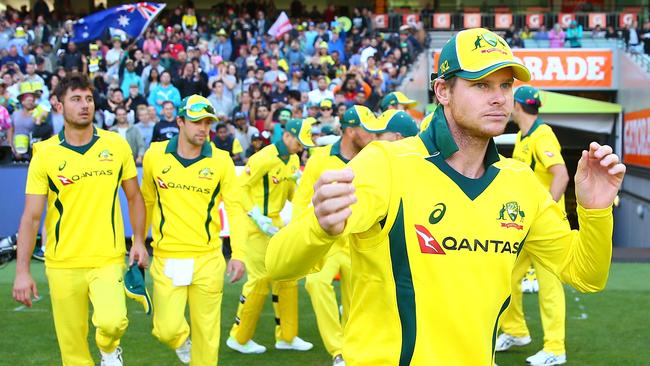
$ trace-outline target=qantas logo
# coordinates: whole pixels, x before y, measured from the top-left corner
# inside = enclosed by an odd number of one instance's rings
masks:
[[[427,229],[423,226],[419,225],[415,225],[415,228],[418,239],[419,245],[422,253],[427,254],[439,254],[444,255],[446,254],[440,245]]]
[[[58,175],[57,177],[64,186],[69,185],[74,183],[73,181],[66,177],[61,175]]]
[[[163,189],[168,189],[168,187],[166,183],[159,177],[156,177],[156,181],[159,187]]]

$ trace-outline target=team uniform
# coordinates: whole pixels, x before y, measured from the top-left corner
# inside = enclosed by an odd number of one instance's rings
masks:
[[[502,331],[516,337],[528,337],[529,333],[524,316],[522,300],[521,281],[532,263],[539,283],[539,301],[540,311],[544,333],[544,351],[560,355],[565,354],[565,298],[563,286],[555,274],[538,263],[537,259],[524,251],[520,257],[512,273],[513,287],[510,308],[503,314],[501,326]],[[522,162],[531,168],[537,178],[548,192],[554,176],[547,169],[558,164],[565,165],[561,152],[561,147],[550,126],[545,125],[539,116],[525,136],[518,132],[513,153],[513,158]],[[564,211],[564,195],[558,202],[559,209]]]
[[[154,303],[153,335],[171,348],[177,349],[183,345],[190,335],[190,328],[185,317],[185,305],[189,302],[192,342],[191,365],[214,365],[218,362],[221,310],[225,264],[221,249],[219,203],[223,200],[230,224],[230,234],[233,259],[243,259],[242,247],[245,240],[244,223],[246,219],[239,200],[240,193],[236,180],[234,164],[228,153],[213,146],[209,141],[205,142],[198,157],[192,160],[184,159],[177,154],[179,136],[166,141],[153,143],[144,156],[142,190],[147,210],[147,223],[151,222],[154,256],[151,271],[154,282]]]
[[[350,295],[351,261],[349,251],[349,237],[342,237],[334,244],[317,271],[307,276],[305,286],[310,296],[315,313],[319,331],[328,352],[333,357],[342,354],[343,338],[343,329],[349,313]],[[301,213],[307,209],[314,193],[313,186],[324,171],[329,170],[336,170],[344,168],[348,160],[342,156],[340,151],[341,140],[331,145],[315,148],[305,167],[301,180],[292,202],[292,214],[294,219],[300,217]],[[343,306],[342,317],[340,314],[332,281],[336,273],[340,274],[341,302]]]
[[[88,299],[93,305],[92,323],[96,328],[95,341],[102,352],[111,353],[119,346],[120,340],[128,325],[123,284],[125,249],[124,232],[118,193],[122,181],[134,178],[137,174],[130,147],[117,133],[94,129],[91,141],[85,146],[72,146],[65,140],[64,131],[34,145],[34,156],[30,163],[25,194],[38,195],[47,195],[47,213],[45,218],[46,242],[45,263],[56,331],[63,365],[95,365],[87,345],[88,322]]]
[[[270,237],[258,229],[253,220],[245,220],[244,226],[248,236],[244,259],[247,271],[247,281],[243,287],[236,318],[229,335],[242,344],[246,344],[253,336],[270,286],[272,286],[272,297],[276,320],[276,340],[292,341],[298,332],[297,284],[296,280],[286,281],[272,281],[267,274],[264,261]],[[291,200],[296,186],[295,177],[300,168],[300,163],[297,154],[289,154],[286,145],[281,141],[269,145],[250,157],[243,173],[239,176],[238,183],[242,189],[242,199],[245,210],[249,211],[255,206],[259,207],[263,215],[272,219],[272,224],[278,228],[284,226],[280,214],[286,202]],[[282,156],[288,157],[285,161]]]
[[[458,150],[440,105],[429,128],[420,135],[392,143],[376,142],[367,146],[348,165],[355,173],[354,184],[357,201],[342,233],[331,237],[321,228],[311,208],[273,237],[266,258],[267,270],[274,279],[298,278],[308,272],[316,260],[324,256],[340,236],[352,235],[350,246],[352,262],[352,303],[345,334],[343,356],[347,365],[444,365],[448,366],[489,365],[493,363],[495,340],[500,317],[509,304],[511,297],[511,273],[520,253],[528,253],[541,265],[581,291],[592,291],[604,288],[611,257],[612,209],[578,209],[581,231],[571,231],[562,211],[527,166],[517,161],[500,157],[492,140],[489,144],[484,163],[486,170],[482,178],[470,179],[456,172],[444,161]]]

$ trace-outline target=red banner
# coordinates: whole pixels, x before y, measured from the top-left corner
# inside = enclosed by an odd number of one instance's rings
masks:
[[[558,16],[558,23],[564,28],[568,28],[573,20],[575,20],[575,14],[571,13],[559,13]]]
[[[468,14],[464,14],[463,18],[464,24],[464,28],[472,28],[481,27],[481,14],[479,13],[470,13]]]
[[[589,16],[589,24],[588,24],[590,29],[594,29],[598,24],[602,29],[606,28],[607,24],[607,18],[606,13],[590,13]]]
[[[414,26],[418,24],[420,20],[420,16],[417,14],[404,14],[403,17],[403,24],[406,25],[410,25]]]
[[[624,114],[623,132],[624,136],[623,143],[624,163],[650,168],[650,109],[646,109]]]
[[[544,23],[544,15],[542,14],[530,14],[526,15],[526,25],[531,29],[539,29]]]
[[[635,21],[637,21],[637,14],[635,13],[622,13],[620,14],[619,15],[619,27],[621,28],[625,28],[628,24],[632,24]]]
[[[379,29],[384,29],[388,28],[388,15],[384,14],[378,14],[373,16],[373,22],[374,28]]]
[[[512,14],[510,13],[498,13],[494,15],[495,28],[498,29],[505,29],[509,28],[512,24],[513,20]]]
[[[449,29],[451,26],[451,21],[450,14],[448,13],[438,13],[433,15],[433,25],[434,29]]]

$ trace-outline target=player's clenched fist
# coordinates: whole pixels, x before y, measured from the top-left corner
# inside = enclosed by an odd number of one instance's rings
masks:
[[[314,195],[312,199],[315,214],[322,229],[330,235],[337,235],[343,232],[347,219],[352,213],[350,206],[356,202],[355,189],[352,183],[354,176],[352,169],[344,169],[336,171],[328,171],[324,172],[314,186]]]

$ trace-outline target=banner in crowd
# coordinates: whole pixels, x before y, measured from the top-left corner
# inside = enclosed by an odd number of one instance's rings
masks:
[[[510,13],[498,13],[494,15],[495,28],[498,29],[505,29],[509,28],[512,24],[513,20],[513,15]]]
[[[624,114],[623,131],[623,152],[624,154],[623,159],[624,163],[650,168],[650,109],[646,109]]]
[[[530,70],[532,79],[529,83],[536,87],[548,89],[571,89],[575,90],[600,88],[607,89],[613,88],[613,51],[609,49],[514,49],[513,52],[515,57]],[[437,68],[437,64],[439,49],[434,53],[434,68]]]
[[[139,3],[122,5],[114,7],[91,14],[76,21],[73,25],[74,35],[73,42],[80,43],[88,42],[102,37],[108,28],[112,28],[120,30],[133,38],[141,36],[150,24],[163,9],[167,5],[163,3],[155,3],[141,2]]]
[[[591,29],[595,28],[598,24],[601,28],[605,28],[607,25],[607,17],[606,13],[590,13],[589,16],[588,23],[588,27]]]
[[[538,13],[534,14],[527,14],[526,17],[526,24],[530,29],[535,30],[539,29],[544,23],[544,14]]]
[[[268,30],[268,34],[278,39],[283,35],[291,30],[293,27],[286,13],[283,10],[281,13],[273,24]]]

